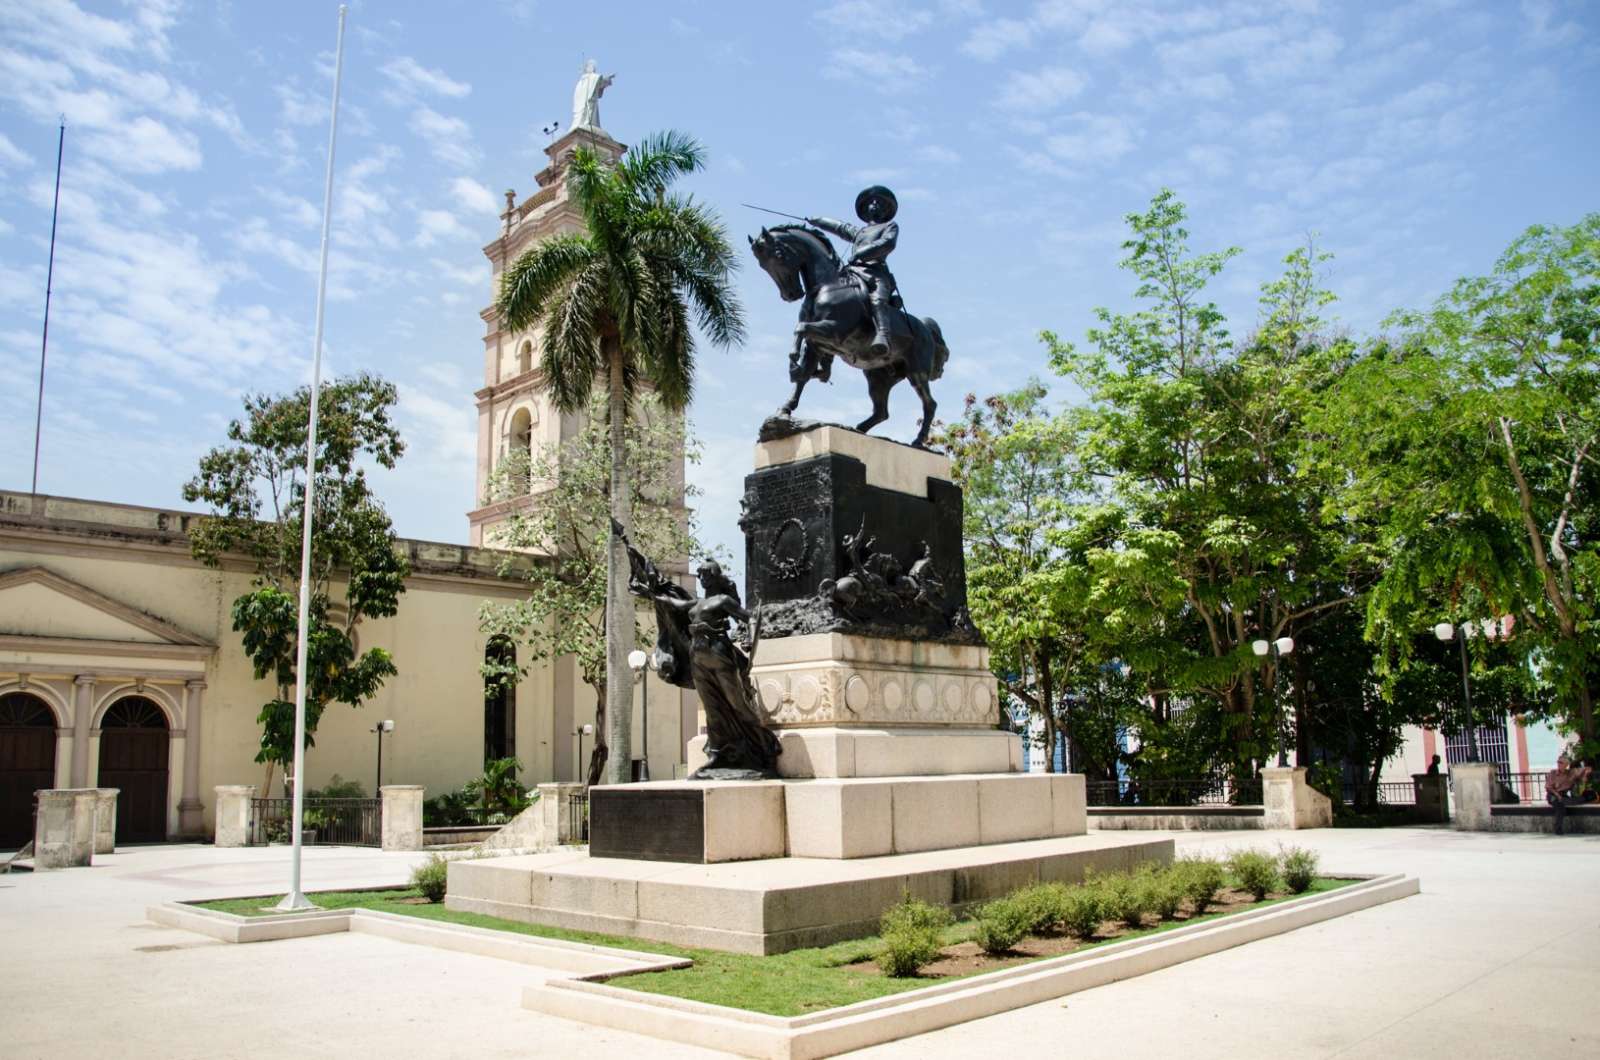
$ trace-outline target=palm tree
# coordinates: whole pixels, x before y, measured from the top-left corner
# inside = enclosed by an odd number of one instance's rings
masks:
[[[645,139],[613,165],[586,148],[574,153],[566,176],[571,196],[585,217],[587,232],[553,237],[524,254],[504,274],[497,306],[503,326],[515,332],[543,325],[541,365],[545,386],[557,408],[570,414],[584,410],[597,379],[607,387],[611,460],[609,498],[610,516],[625,528],[630,527],[631,495],[623,464],[625,419],[636,387],[648,382],[669,410],[681,411],[691,399],[696,341],[690,322],[691,311],[703,335],[722,348],[743,340],[742,311],[729,281],[736,262],[721,222],[705,207],[666,190],[674,179],[704,168],[704,147],[683,133],[669,131]],[[634,641],[634,605],[627,588],[628,560],[621,542],[613,540],[608,551],[606,609],[606,686],[600,698],[604,705],[588,779],[595,784],[603,766],[609,783],[629,779],[632,688],[627,658]]]

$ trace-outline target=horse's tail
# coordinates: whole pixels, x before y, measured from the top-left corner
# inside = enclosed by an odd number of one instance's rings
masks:
[[[922,318],[932,338],[934,350],[931,369],[929,378],[937,380],[941,377],[950,352],[937,321],[932,318]]]

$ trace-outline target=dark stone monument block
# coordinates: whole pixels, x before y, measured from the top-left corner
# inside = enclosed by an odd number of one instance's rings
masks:
[[[699,863],[705,862],[704,839],[704,787],[686,786],[680,789],[612,787],[591,787],[589,793],[590,833],[589,853],[593,857],[622,858],[656,861]]]

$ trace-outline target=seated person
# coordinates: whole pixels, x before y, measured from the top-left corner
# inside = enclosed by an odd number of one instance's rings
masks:
[[[1555,810],[1555,834],[1563,834],[1567,807],[1594,801],[1596,793],[1585,790],[1593,772],[1590,766],[1572,767],[1569,755],[1563,754],[1558,757],[1556,768],[1546,775],[1546,800]]]

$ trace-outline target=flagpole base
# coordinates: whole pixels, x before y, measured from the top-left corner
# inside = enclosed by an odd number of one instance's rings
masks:
[[[319,908],[302,893],[297,890],[286,895],[276,906],[272,907],[275,911],[288,912],[304,911]]]

